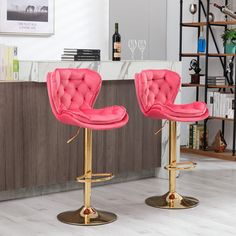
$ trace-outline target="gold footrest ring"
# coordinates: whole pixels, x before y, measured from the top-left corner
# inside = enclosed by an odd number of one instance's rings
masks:
[[[86,178],[86,174],[76,178],[77,182],[82,183],[95,183],[107,181],[108,181],[115,177],[114,176],[112,173],[103,173],[99,174],[92,174],[92,178]],[[94,177],[96,178],[93,178]]]
[[[81,226],[93,226],[102,225],[106,224],[111,223],[117,220],[117,216],[113,213],[104,211],[96,210],[93,207],[93,211],[96,211],[96,217],[87,215],[88,216],[82,216],[81,211],[85,210],[84,209],[84,207],[82,207],[78,210],[74,211],[69,211],[61,213],[57,216],[58,220],[66,224]]]
[[[171,171],[176,170],[174,171],[183,170],[189,170],[194,169],[197,165],[197,163],[193,162],[182,162],[180,163],[172,164],[165,166],[165,169]]]

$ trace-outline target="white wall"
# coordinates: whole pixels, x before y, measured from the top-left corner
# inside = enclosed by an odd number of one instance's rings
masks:
[[[166,59],[166,1],[160,0],[110,0],[110,40],[114,32],[115,22],[119,23],[122,40],[122,59],[131,59],[131,53],[128,47],[128,39],[145,39],[147,42],[147,46],[144,55],[144,59],[158,59],[162,60]],[[135,52],[135,59],[140,59],[141,56],[138,47]],[[110,42],[110,50],[111,50],[112,42]],[[111,56],[111,51],[110,52],[110,58]]]
[[[109,12],[109,0],[101,0],[97,1],[91,0],[55,0],[55,35],[50,37],[14,36],[6,36],[0,35],[0,43],[4,43],[10,45],[16,45],[19,49],[19,60],[60,60],[60,57],[65,47],[80,48],[100,48],[102,52],[102,59],[108,59]]]
[[[167,0],[167,60],[178,60],[179,56],[179,21],[180,5],[180,1],[172,0]],[[183,31],[183,52],[197,52],[197,33],[196,29],[185,28]],[[222,72],[223,71],[218,59],[209,59],[209,75],[223,75]],[[182,88],[182,103],[189,103],[195,101],[195,88]],[[216,133],[221,127],[221,122],[217,121],[209,121],[209,143],[211,144]],[[189,11],[189,3],[198,3],[198,0],[184,0],[184,5],[183,14],[184,22],[192,22],[192,17]],[[183,71],[182,78],[183,82],[190,82],[189,69],[189,63],[192,58],[183,58]],[[187,123],[182,123],[181,128],[181,145],[186,145],[188,140],[188,130]],[[230,149],[232,146],[232,125],[228,122],[226,122],[225,137]],[[222,52],[223,52],[223,48],[222,43],[220,36],[223,31],[218,27],[213,27],[213,30],[216,35],[217,40]],[[215,14],[216,20],[223,20],[222,15],[219,10],[215,9],[211,4],[211,11]],[[212,40],[210,42],[210,52],[216,52]],[[224,0],[218,0],[213,1],[222,5],[224,4]],[[205,65],[204,60],[202,60],[201,67],[204,72]],[[203,88],[200,94],[201,101],[204,99],[203,94]],[[236,11],[236,2],[233,7]],[[197,14],[194,18],[197,19]]]

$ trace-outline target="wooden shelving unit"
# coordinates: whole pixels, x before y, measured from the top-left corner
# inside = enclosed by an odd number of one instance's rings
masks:
[[[232,57],[236,56],[236,54],[232,54],[220,53],[208,53],[208,57]],[[184,57],[197,57],[204,56],[205,58],[206,54],[204,53],[182,53],[181,56]]]
[[[221,26],[232,25],[236,25],[236,21],[234,20],[232,21],[219,21],[209,22],[209,25],[214,26]],[[185,27],[197,27],[206,26],[207,24],[207,22],[197,22],[191,23],[185,22],[187,23],[182,23],[182,26]]]
[[[225,151],[227,152],[221,153],[215,152],[215,151],[211,149],[209,150],[200,150],[192,149],[185,147],[181,147],[181,152],[184,153],[193,154],[201,156],[205,156],[215,158],[226,160],[232,161],[236,161],[236,156],[232,156],[232,151],[230,150]]]
[[[234,121],[234,119],[222,117],[215,117],[211,116],[207,119],[215,120],[219,120],[224,121],[222,120],[227,121]]]
[[[234,89],[235,86],[233,85],[208,85],[208,88],[213,88],[218,89],[216,88],[221,89],[223,88],[224,89]]]
[[[198,84],[186,83],[182,83],[182,87],[205,87],[205,85],[203,84]]]
[[[221,88],[226,89],[234,89],[234,85],[208,85],[208,88],[223,89]],[[182,87],[205,87],[205,85],[203,84],[198,84],[186,83],[182,83]]]
[[[179,58],[181,62],[183,58],[196,58],[200,62],[201,58],[205,58],[205,72],[203,72],[205,79],[205,84],[199,84],[183,83],[182,87],[187,89],[190,88],[196,88],[196,101],[200,100],[199,99],[199,90],[204,88],[204,96],[206,104],[207,100],[208,89],[217,89],[220,91],[226,91],[234,93],[234,99],[236,102],[236,82],[232,85],[226,72],[227,62],[229,58],[235,61],[235,73],[236,71],[236,54],[230,54],[222,53],[217,43],[216,37],[212,28],[216,26],[221,27],[226,31],[229,25],[236,25],[236,20],[228,20],[226,16],[226,21],[217,21],[211,22],[209,21],[210,5],[210,0],[198,0],[198,22],[183,22],[183,4],[184,0],[180,0],[180,45]],[[204,156],[219,158],[226,160],[231,160],[236,161],[236,108],[234,111],[234,119],[230,119],[222,117],[210,117],[204,121],[204,150],[198,150],[185,148],[181,148],[182,152],[188,153],[192,153]],[[207,122],[210,122],[212,120],[219,120],[222,125],[222,131],[224,135],[225,123],[229,121],[231,124],[233,121],[233,150],[225,153],[217,153],[211,150],[207,150],[206,138],[207,138],[206,132],[207,130]],[[198,32],[197,36],[200,37],[200,30],[202,26],[206,27],[206,53],[186,52],[183,51],[183,28],[197,28]],[[214,85],[208,84],[209,68],[209,60],[212,58],[217,58],[221,61],[222,69],[223,73],[229,85]],[[209,52],[209,45],[212,40],[215,46],[216,52]],[[228,0],[225,0],[225,5],[228,5]],[[210,42],[210,35],[213,38]],[[236,72],[235,74],[235,82],[236,80]]]

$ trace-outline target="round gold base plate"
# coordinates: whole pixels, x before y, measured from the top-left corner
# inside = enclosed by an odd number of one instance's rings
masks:
[[[57,216],[58,220],[64,223],[73,225],[84,226],[91,226],[102,225],[110,223],[116,221],[117,217],[114,213],[110,213],[110,212],[96,210],[96,211],[98,215],[96,218],[91,218],[86,220],[84,216],[83,218],[80,213],[81,211],[81,209],[80,209],[76,211],[70,211],[61,213]]]
[[[162,196],[157,196],[151,197],[145,200],[145,203],[150,206],[153,207],[157,208],[170,209],[186,209],[195,207],[199,204],[199,200],[195,198],[191,197],[181,196],[178,194],[177,193],[177,198],[172,202],[170,203],[166,200],[169,194],[168,192],[167,194],[166,194]]]

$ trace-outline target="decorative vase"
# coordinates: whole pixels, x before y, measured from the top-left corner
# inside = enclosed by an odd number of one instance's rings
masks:
[[[236,52],[236,45],[232,43],[227,43],[225,46],[225,53],[228,54],[235,54]]]

